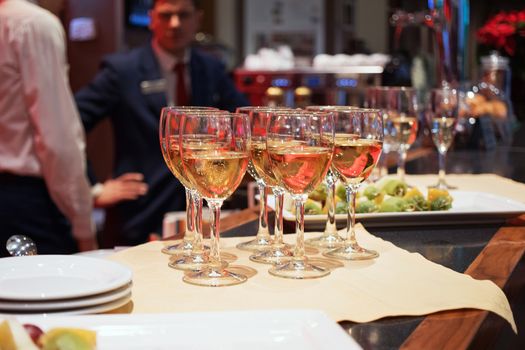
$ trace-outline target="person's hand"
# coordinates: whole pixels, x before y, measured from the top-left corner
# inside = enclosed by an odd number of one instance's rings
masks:
[[[76,239],[77,245],[78,248],[80,252],[95,250],[99,249],[97,241],[95,236],[91,238],[80,239]]]
[[[126,173],[114,179],[110,179],[103,183],[103,187],[99,195],[94,198],[94,206],[98,208],[106,208],[114,205],[122,201],[129,200],[134,200],[146,193],[148,189],[147,185],[143,181],[143,175],[139,173]]]

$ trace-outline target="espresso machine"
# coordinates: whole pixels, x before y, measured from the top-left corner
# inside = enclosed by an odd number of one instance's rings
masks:
[[[309,103],[317,105],[360,105],[364,90],[367,86],[380,84],[383,66],[368,66],[342,67],[327,69],[308,67],[297,68],[286,70],[250,70],[239,68],[234,70],[234,79],[237,89],[248,97],[252,105],[268,105],[268,98],[272,99],[270,93],[274,94],[275,88],[279,88],[282,94],[282,105],[292,107],[304,104],[304,97],[301,92],[305,92],[304,88],[309,90]]]

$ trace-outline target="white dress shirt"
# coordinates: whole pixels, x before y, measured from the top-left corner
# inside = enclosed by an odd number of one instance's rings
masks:
[[[61,24],[57,18],[49,12],[24,0],[0,0],[0,173],[6,173],[42,177],[45,181],[52,200],[71,223],[74,236],[78,239],[90,238],[94,235],[91,216],[92,210],[92,200],[85,170],[85,145],[84,132],[69,85],[65,47],[65,35]]]
[[[178,105],[180,104],[176,100],[177,93],[176,88],[176,74],[173,70],[178,62],[177,58],[168,52],[161,48],[155,40],[153,40],[152,47],[159,64],[162,75],[166,81],[166,98],[169,106]],[[183,63],[186,63],[185,76],[186,91],[191,92],[191,84],[189,70],[189,65],[190,53],[187,49],[184,54]]]

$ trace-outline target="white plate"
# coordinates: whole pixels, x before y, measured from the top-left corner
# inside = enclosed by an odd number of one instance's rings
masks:
[[[59,310],[51,310],[39,311],[35,310],[22,312],[16,311],[4,311],[0,312],[0,320],[3,315],[24,315],[25,318],[27,315],[36,316],[43,316],[47,317],[49,315],[58,316],[81,315],[86,315],[93,314],[102,313],[116,309],[127,304],[131,299],[131,291],[126,296],[110,302],[102,304],[92,306]],[[64,324],[68,327],[70,325]]]
[[[91,329],[97,331],[97,350],[139,349],[222,349],[235,350],[239,349],[262,350],[328,349],[332,350],[345,349],[360,349],[359,345],[337,324],[320,311],[312,310],[268,310],[262,311],[162,314],[106,315],[67,317],[18,317],[20,322],[36,324],[44,330],[54,327],[64,326]]]
[[[356,214],[357,221],[369,227],[376,226],[393,226],[426,225],[466,224],[475,223],[482,223],[501,222],[525,213],[525,204],[505,197],[481,192],[459,191],[449,191],[453,198],[452,208],[446,211],[404,212],[380,213]],[[305,225],[310,229],[323,229],[326,222],[326,215],[305,215]],[[284,220],[295,222],[295,215],[286,206],[283,212]],[[336,219],[339,224],[346,224],[346,214],[337,214]],[[274,208],[273,196],[269,201],[269,205]]]
[[[87,297],[61,300],[41,301],[6,301],[0,300],[0,313],[8,311],[12,312],[17,311],[21,312],[36,311],[42,312],[47,311],[60,310],[92,306],[103,304],[128,296],[131,292],[132,285],[129,284],[125,286],[109,292]]]
[[[109,256],[116,253],[118,251],[115,249],[97,249],[99,250],[86,251],[77,253],[74,255],[80,256],[105,259]]]
[[[70,255],[39,255],[36,256],[11,257],[0,259],[0,299],[13,300],[49,300],[82,297],[107,292],[131,283],[132,273],[130,269],[113,261]]]

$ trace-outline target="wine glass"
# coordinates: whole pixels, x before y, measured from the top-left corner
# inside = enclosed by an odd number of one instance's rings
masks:
[[[168,146],[168,156],[173,173],[178,177],[183,179],[185,187],[190,190],[189,193],[192,201],[187,208],[187,222],[191,223],[193,238],[186,244],[191,246],[181,252],[177,250],[182,244],[170,246],[163,248],[163,252],[174,256],[169,261],[169,266],[175,269],[184,270],[200,270],[210,262],[209,255],[209,247],[203,245],[202,216],[202,198],[188,179],[182,165],[182,160],[180,150],[180,124],[183,116],[188,113],[198,113],[201,115],[212,115],[226,112],[215,109],[189,108],[174,107],[172,113],[168,113],[165,123],[165,134]],[[224,260],[233,261],[237,259],[236,255],[225,253],[222,256]]]
[[[427,116],[433,141],[438,151],[439,157],[439,167],[438,180],[437,184],[428,187],[442,189],[456,189],[456,187],[447,184],[445,180],[446,168],[446,158],[447,152],[453,141],[455,135],[459,104],[458,101],[458,93],[456,89],[449,87],[442,87],[444,88],[432,89],[430,93],[429,107]]]
[[[231,195],[240,184],[248,166],[250,142],[250,130],[248,116],[244,114],[221,113],[209,114],[188,113],[182,116],[179,142],[183,168],[189,181],[198,193],[205,199],[212,214],[211,226],[209,263],[200,271],[188,271],[183,278],[184,282],[197,285],[214,287],[233,285],[245,282],[247,277],[241,274],[228,271],[226,262],[221,259],[219,244],[220,230],[220,212],[223,201]]]
[[[344,240],[339,234],[336,225],[336,220],[335,216],[336,208],[336,191],[337,177],[330,168],[324,180],[327,190],[326,202],[327,212],[327,220],[324,231],[321,236],[308,239],[304,242],[308,245],[316,247],[332,249],[333,248],[339,247],[343,244]],[[307,106],[305,110],[314,111],[322,111],[335,112],[341,110],[348,110],[355,109],[358,107],[346,106]]]
[[[332,169],[344,184],[346,188],[346,195],[349,206],[347,219],[346,238],[342,247],[323,253],[323,256],[349,260],[362,260],[375,258],[379,255],[376,251],[365,249],[358,244],[355,234],[355,212],[357,191],[361,183],[367,179],[377,163],[381,153],[383,137],[383,127],[381,111],[374,109],[358,109],[360,110],[341,111],[335,112],[335,144]]]
[[[193,249],[193,242],[195,238],[196,224],[196,217],[201,215],[202,201],[198,196],[194,196],[194,192],[183,171],[180,156],[178,138],[180,117],[185,112],[194,111],[211,112],[219,110],[213,107],[189,106],[179,106],[175,107],[164,107],[161,111],[159,123],[159,137],[161,150],[165,163],[174,176],[178,179],[185,188],[186,200],[186,227],[183,239],[181,243],[170,245],[163,248],[162,253],[171,254],[187,253]]]
[[[252,137],[252,146],[251,152],[252,156],[248,165],[248,172],[256,181],[259,190],[260,198],[259,224],[257,233],[254,239],[244,242],[239,243],[236,247],[242,250],[255,251],[269,248],[272,243],[268,226],[268,203],[267,188],[273,185],[272,179],[257,171],[254,163],[254,159],[253,155],[260,155],[259,149],[253,149],[260,146],[261,142],[255,142]],[[272,110],[287,110],[287,107],[268,107],[260,106],[258,107],[247,106],[237,108],[236,112],[246,114],[250,116],[250,122],[251,122],[254,114],[265,113]],[[253,123],[250,123],[252,130],[252,136],[253,138]],[[260,128],[261,124],[256,124],[255,128]]]
[[[250,114],[251,136],[252,140],[251,145],[251,161],[255,173],[272,191],[275,197],[275,215],[274,238],[269,246],[256,252],[250,256],[250,260],[258,263],[277,264],[283,263],[289,261],[293,253],[290,245],[283,242],[283,219],[284,189],[281,188],[274,174],[271,166],[266,143],[268,122],[274,113],[278,113],[282,115],[288,113],[296,113],[296,110],[285,108],[276,108],[260,107],[251,110]]]
[[[289,262],[274,266],[268,270],[270,274],[280,277],[298,279],[319,278],[329,274],[330,270],[310,263],[305,255],[304,240],[304,206],[309,192],[313,191],[324,179],[332,160],[334,136],[333,129],[334,123],[332,114],[327,112],[303,111],[297,111],[293,113],[274,113],[270,118],[267,133],[267,150],[273,172],[280,186],[284,188],[293,198],[296,206],[296,231],[297,239],[294,251],[293,257]]]
[[[389,98],[388,109],[389,110],[387,120],[395,131],[395,139],[398,146],[398,151],[399,157],[398,162],[397,173],[399,180],[405,182],[405,168],[407,153],[408,150],[415,141],[417,137],[418,126],[417,107],[417,96],[414,88],[404,87],[390,87],[388,94]]]
[[[383,177],[388,175],[388,167],[387,160],[389,152],[397,152],[398,150],[397,137],[396,130],[389,118],[389,95],[392,88],[387,86],[376,86],[367,88],[366,99],[366,107],[368,108],[379,109],[382,113],[384,133],[383,148],[377,167],[379,168],[379,177]]]

